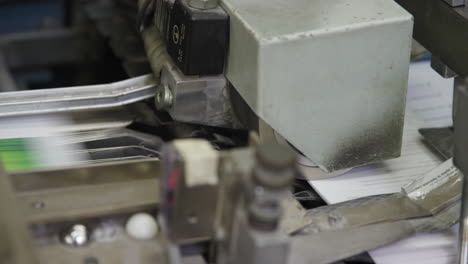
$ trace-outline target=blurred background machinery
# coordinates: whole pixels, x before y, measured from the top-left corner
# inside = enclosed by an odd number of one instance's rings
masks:
[[[457,1],[396,1],[388,0],[304,1],[198,0],[139,0],[26,1],[1,1],[0,54],[0,122],[26,117],[65,114],[71,122],[60,126],[61,132],[71,133],[64,144],[78,144],[81,148],[72,152],[86,158],[73,161],[67,168],[43,168],[27,171],[9,170],[1,175],[0,232],[5,238],[0,244],[0,258],[7,263],[242,263],[373,263],[364,251],[397,240],[414,233],[447,228],[456,222],[458,209],[456,199],[462,181],[457,173],[447,182],[429,189],[427,198],[416,199],[404,192],[352,201],[329,207],[305,181],[311,178],[330,178],[354,167],[399,157],[401,151],[406,94],[412,37],[433,53],[433,68],[445,77],[458,75],[455,109],[455,140],[451,128],[420,130],[429,143],[449,159],[455,141],[455,162],[465,173],[466,125],[460,117],[466,110],[466,7]],[[390,215],[385,212],[402,209],[402,214]],[[439,198],[440,191],[450,194]]]

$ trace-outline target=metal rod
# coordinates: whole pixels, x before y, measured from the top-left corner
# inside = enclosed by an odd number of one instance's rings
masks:
[[[81,110],[99,109],[116,107],[130,104],[150,98],[154,96],[155,87],[158,83],[152,75],[145,75],[110,84],[49,89],[11,92],[2,93],[0,97],[0,117],[50,113],[67,112]]]
[[[462,205],[460,218],[459,241],[459,262],[457,263],[464,264],[468,264],[468,182],[463,175],[463,184],[462,197],[461,201]]]
[[[460,77],[456,77],[454,85],[454,98],[457,98],[454,102],[454,163],[464,175],[463,180],[462,198],[461,199],[462,206],[460,215],[459,244],[459,256],[458,263],[462,263],[464,264],[468,263],[468,181],[465,176],[468,175],[468,123],[465,121],[468,114],[468,79]]]

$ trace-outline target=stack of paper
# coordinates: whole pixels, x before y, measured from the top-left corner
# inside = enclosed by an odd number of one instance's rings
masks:
[[[402,186],[438,166],[443,161],[425,146],[417,130],[424,127],[437,127],[448,126],[452,124],[452,108],[453,80],[447,80],[440,77],[430,67],[428,62],[412,64],[410,71],[407,107],[403,140],[402,154],[400,158],[354,169],[338,177],[325,180],[311,181],[310,183],[326,202],[331,204],[371,195],[400,192]],[[444,233],[417,235],[383,248],[371,251],[371,255],[377,264],[396,263],[431,263],[438,264],[453,263],[456,252],[455,234],[452,229]]]

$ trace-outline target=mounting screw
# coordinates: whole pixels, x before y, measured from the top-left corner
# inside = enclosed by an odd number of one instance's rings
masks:
[[[188,3],[191,7],[204,10],[216,8],[218,5],[218,0],[187,0]]]
[[[261,186],[267,188],[280,189],[289,187],[295,176],[295,166],[297,157],[296,154],[287,147],[283,145],[270,143],[262,144],[257,147],[256,156],[256,165],[253,170],[253,179]]]
[[[31,206],[36,209],[43,209],[45,207],[45,203],[42,201],[36,201],[32,203]]]
[[[166,110],[170,108],[172,106],[173,102],[173,96],[171,91],[168,86],[169,85],[161,84],[158,88],[156,92],[155,101],[156,108],[159,110]]]

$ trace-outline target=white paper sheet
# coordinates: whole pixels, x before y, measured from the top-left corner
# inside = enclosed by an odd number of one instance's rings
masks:
[[[451,264],[456,263],[457,256],[456,251],[456,241],[458,226],[458,224],[449,230],[440,233],[426,234],[419,234],[392,244],[369,252],[372,257],[377,264],[442,264]]]
[[[449,80],[443,79],[432,70],[428,62],[411,64],[410,72],[406,114],[403,141],[402,154],[400,158],[354,169],[336,178],[309,182],[327,203],[336,203],[370,195],[399,192],[402,186],[438,166],[442,161],[424,145],[417,130],[423,127],[439,127],[452,125],[452,109],[453,79]],[[453,263],[455,251],[455,243],[453,230],[445,233],[435,234],[425,234],[417,235],[377,250],[371,251],[371,255],[377,264],[398,263],[431,263],[438,264]]]

